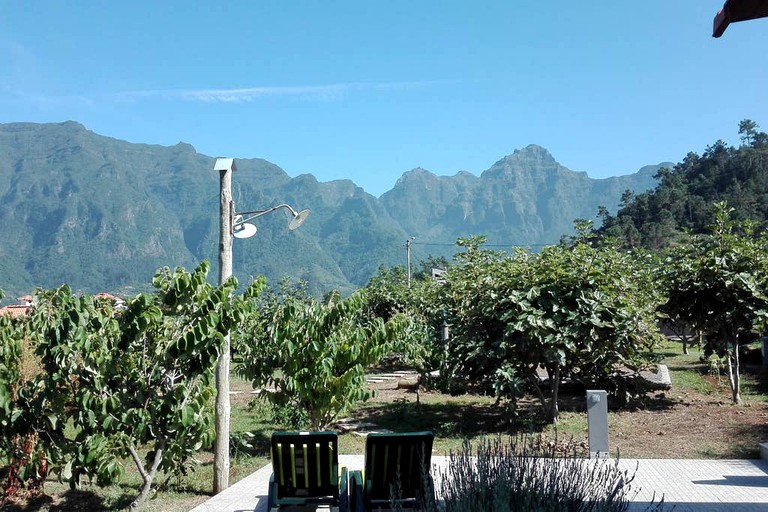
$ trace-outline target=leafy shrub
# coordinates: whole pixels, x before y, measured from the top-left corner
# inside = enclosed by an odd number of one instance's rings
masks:
[[[288,404],[282,404],[269,402],[265,403],[263,399],[257,399],[251,401],[250,408],[252,409],[259,407],[265,409],[266,413],[274,424],[293,430],[304,429],[308,427],[310,423],[309,414],[304,410]]]
[[[568,380],[621,395],[631,391],[624,368],[636,369],[642,362],[642,356],[662,340],[656,324],[656,309],[662,298],[655,285],[654,258],[643,253],[626,253],[610,247],[595,247],[585,233],[576,243],[546,247],[536,254],[519,248],[510,254],[484,249],[484,237],[459,239],[466,252],[457,254],[458,264],[449,269],[443,289],[451,331],[442,372],[477,385],[482,390],[513,401],[531,390],[538,397],[549,420],[558,421],[560,383]],[[581,233],[584,227],[577,222],[577,228]]]
[[[5,493],[40,488],[49,470],[76,487],[83,477],[94,478],[98,485],[111,485],[123,477],[125,461],[134,461],[144,483],[132,509],[140,509],[148,496],[159,470],[182,476],[195,461],[194,454],[212,441],[212,415],[209,405],[213,392],[213,372],[225,334],[243,319],[261,285],[256,281],[243,296],[232,296],[237,283],[233,278],[216,288],[206,282],[210,264],[204,261],[193,271],[163,269],[154,277],[155,294],[138,294],[121,310],[88,295],[76,296],[68,286],[36,292],[34,312],[21,323],[0,319],[0,453],[10,461]],[[34,355],[24,348],[35,347]]]
[[[385,322],[381,318],[365,319],[362,309],[366,306],[364,292],[359,292],[344,299],[335,291],[321,302],[309,297],[286,297],[283,301],[268,306],[252,324],[237,334],[236,344],[241,360],[236,372],[257,387],[271,387],[275,392],[263,393],[260,397],[272,403],[284,416],[277,418],[290,424],[304,423],[312,430],[323,430],[354,403],[368,399],[372,392],[366,388],[365,367],[378,362],[384,355],[397,351],[399,335],[403,330],[405,322],[401,315],[396,315]],[[286,408],[306,412],[306,417],[292,413],[285,414]]]
[[[35,401],[35,388],[27,383],[42,371],[39,359],[36,357],[34,344],[28,334],[26,317],[12,317],[0,314],[0,377],[0,456],[0,469],[7,464],[2,473],[2,495],[11,496],[25,489],[35,491],[40,489],[49,471],[49,457],[39,444],[39,432],[29,428],[23,417],[23,404]]]

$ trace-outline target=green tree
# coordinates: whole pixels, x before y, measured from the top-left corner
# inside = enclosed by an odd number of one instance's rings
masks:
[[[22,488],[34,490],[42,486],[48,473],[48,461],[45,455],[45,450],[38,444],[39,432],[48,427],[48,418],[32,418],[35,424],[29,424],[23,416],[24,410],[22,405],[28,395],[35,392],[27,384],[40,370],[34,358],[33,348],[30,346],[27,326],[29,317],[23,316],[0,315],[0,404],[0,457],[8,461],[7,468],[7,475],[4,479],[3,490],[5,495],[12,495]]]
[[[445,270],[449,267],[449,262],[444,256],[436,256],[430,255],[425,259],[420,261],[415,270],[413,276],[416,279],[432,279],[432,269],[438,269]]]
[[[404,317],[405,327],[401,335],[401,356],[405,363],[424,372],[428,372],[437,368],[443,357],[442,327],[445,320],[445,307],[441,301],[439,294],[440,284],[432,278],[431,264],[441,260],[429,259],[429,272],[420,272],[415,275],[409,289],[406,283],[404,266],[397,266],[392,268],[380,267],[376,275],[371,278],[365,289],[367,305],[364,313],[370,318],[380,318],[386,321],[396,315]],[[443,262],[443,269],[448,265]]]
[[[703,344],[707,355],[716,354],[727,359],[729,383],[734,403],[741,403],[739,345],[756,339],[755,331],[763,326],[768,318],[768,298],[764,291],[768,283],[768,242],[764,236],[757,236],[754,222],[745,221],[737,222],[732,219],[733,209],[721,202],[715,205],[715,220],[710,234],[697,236],[688,244],[677,247],[667,261],[668,300],[663,309],[671,318],[681,320],[704,334]]]
[[[745,119],[741,121],[740,120],[739,125],[738,132],[741,137],[743,143],[750,146],[755,139],[757,133],[758,124],[750,119]]]
[[[538,255],[519,250],[510,255],[488,251],[481,247],[482,239],[460,241],[468,250],[460,257],[461,263],[448,274],[448,292],[453,318],[453,333],[450,348],[453,375],[465,375],[491,385],[498,396],[515,397],[527,384],[536,390],[549,419],[557,420],[559,384],[565,378],[576,379],[585,383],[607,385],[613,392],[628,391],[624,375],[618,371],[621,365],[632,366],[643,352],[660,339],[655,321],[655,310],[661,298],[654,292],[648,267],[642,264],[643,256],[608,247],[596,248],[585,237],[587,225],[583,225],[581,236],[574,244],[545,247]]]
[[[106,485],[119,481],[123,474],[123,459],[128,458],[134,462],[143,480],[142,488],[131,508],[140,509],[150,492],[158,470],[180,475],[185,472],[193,454],[212,440],[211,400],[213,372],[225,334],[241,321],[260,285],[256,282],[243,296],[232,297],[237,282],[232,278],[219,287],[212,287],[206,280],[210,265],[205,261],[193,272],[165,269],[156,275],[153,283],[157,290],[154,294],[141,294],[128,301],[124,310],[90,296],[75,296],[67,286],[36,293],[35,310],[27,325],[28,333],[33,339],[43,371],[23,384],[14,397],[2,405],[12,410],[0,419],[9,425],[2,434],[21,436],[36,442],[41,465],[49,464],[74,486],[85,476],[95,477],[97,484]]]
[[[748,119],[739,122],[739,131],[743,143],[739,148],[730,147],[720,140],[707,147],[701,155],[691,152],[679,163],[670,169],[661,169],[656,176],[660,183],[654,190],[637,195],[624,194],[617,215],[601,214],[602,224],[598,232],[602,235],[622,240],[625,246],[631,248],[640,246],[655,250],[667,248],[684,241],[691,234],[705,234],[714,221],[714,202],[725,201],[734,209],[733,216],[735,220],[750,219],[764,226],[768,217],[768,134],[758,131],[758,124]]]
[[[388,267],[381,265],[377,272],[369,281],[366,287],[366,297],[368,313],[371,317],[378,317],[386,320],[398,314],[409,313],[412,308],[411,293],[407,286],[406,272],[403,266]],[[416,278],[412,282],[415,284]]]
[[[523,390],[523,383],[516,370],[517,357],[512,343],[506,343],[504,315],[505,311],[498,301],[499,295],[509,288],[522,289],[524,274],[521,270],[521,260],[527,253],[519,252],[520,258],[506,258],[503,253],[487,249],[483,246],[486,240],[484,236],[475,236],[467,239],[459,239],[456,244],[465,250],[456,255],[457,264],[450,269],[446,277],[446,284],[442,289],[442,302],[447,305],[451,334],[446,349],[445,361],[441,373],[446,385],[451,389],[459,391],[468,387],[488,392],[494,391],[497,398],[508,397],[512,399]]]
[[[324,429],[352,404],[370,397],[370,391],[366,389],[365,367],[379,361],[381,357],[398,349],[399,335],[406,324],[402,315],[396,315],[386,321],[378,317],[370,318],[363,315],[366,304],[364,292],[360,291],[347,298],[334,293],[320,301],[307,297],[302,298],[290,296],[262,312],[262,321],[252,325],[261,326],[254,330],[237,333],[236,344],[241,360],[237,367],[238,373],[253,383],[254,387],[270,386],[276,391],[260,395],[280,407],[290,407],[294,410],[306,413],[309,428]]]

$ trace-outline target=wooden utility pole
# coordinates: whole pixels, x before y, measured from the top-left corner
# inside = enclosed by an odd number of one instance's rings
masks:
[[[407,286],[410,290],[411,284],[411,264],[410,249],[412,241],[416,238],[412,236],[406,240],[406,258]]]
[[[217,363],[216,374],[214,468],[213,494],[217,494],[228,487],[230,464],[229,452],[230,422],[229,372],[230,368],[230,336],[227,332]],[[231,185],[232,171],[237,170],[232,158],[218,158],[214,168],[220,172],[220,228],[219,251],[219,285],[223,284],[232,274],[232,230],[234,210],[234,204],[232,200]]]

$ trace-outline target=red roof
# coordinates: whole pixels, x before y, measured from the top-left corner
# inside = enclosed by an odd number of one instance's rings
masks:
[[[105,299],[120,303],[124,302],[125,301],[121,298],[105,292],[102,292],[95,294],[94,297],[97,298]]]
[[[12,317],[16,317],[26,315],[31,308],[31,306],[25,305],[7,305],[9,306],[0,307],[0,315],[9,315]]]

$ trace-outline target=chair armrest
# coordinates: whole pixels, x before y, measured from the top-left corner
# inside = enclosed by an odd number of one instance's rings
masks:
[[[277,507],[277,483],[275,480],[274,472],[270,477],[269,481],[267,510],[270,512]]]
[[[349,500],[348,477],[348,472],[346,467],[341,467],[341,475],[339,485],[339,512],[349,512]]]
[[[349,510],[352,512],[364,512],[363,493],[363,483],[362,472],[357,470],[349,472],[349,484],[350,506]]]

